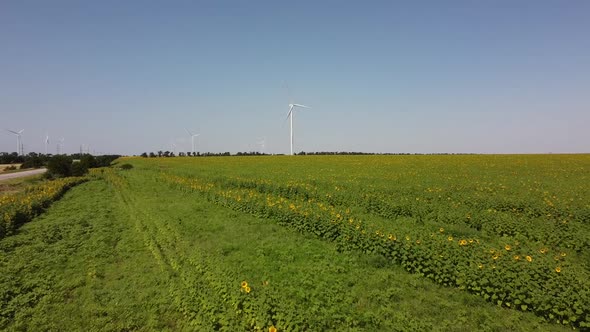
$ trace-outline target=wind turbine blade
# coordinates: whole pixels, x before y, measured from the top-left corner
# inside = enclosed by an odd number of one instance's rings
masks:
[[[293,104],[293,106],[304,108],[312,108],[310,107],[305,105],[299,104]]]
[[[6,129],[5,130],[12,133],[16,135],[20,135],[19,134],[18,132]]]
[[[288,117],[291,116],[292,110],[293,110],[293,106],[291,106],[285,120],[285,121],[290,118]]]
[[[289,110],[285,119],[284,120],[282,124],[284,127],[285,122],[289,119],[289,115],[290,117],[293,109],[293,104],[289,104]]]
[[[20,134],[24,132],[24,129],[23,129],[19,131],[18,134]]]
[[[187,133],[191,136],[195,136],[186,128],[184,128]]]

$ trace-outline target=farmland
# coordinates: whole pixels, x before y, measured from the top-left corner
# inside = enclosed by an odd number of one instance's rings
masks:
[[[95,170],[87,182],[77,185],[46,211],[17,230],[5,221],[8,236],[0,242],[1,299],[0,327],[15,330],[57,329],[146,330],[361,330],[555,330],[587,327],[590,319],[590,155],[469,155],[465,156],[337,156],[165,158],[122,158],[119,163],[131,163],[135,168],[126,171],[111,168]],[[3,200],[16,205],[25,200]]]

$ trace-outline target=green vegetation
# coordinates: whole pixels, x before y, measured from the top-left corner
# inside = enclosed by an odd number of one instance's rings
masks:
[[[119,166],[119,168],[123,170],[129,170],[133,168],[133,165],[129,164],[130,163],[126,163]]]
[[[12,234],[23,224],[29,221],[40,213],[54,201],[58,199],[70,188],[82,182],[86,181],[86,178],[78,177],[70,177],[68,178],[63,178],[51,181],[45,181],[35,185],[26,186],[21,192],[0,195],[0,240],[4,237]]]
[[[31,152],[26,155],[19,155],[15,152],[11,153],[4,152],[0,152],[0,171],[5,166],[15,165],[16,166],[21,166],[21,168],[36,168],[47,165],[50,159],[56,155]],[[93,156],[89,154],[84,154],[77,153],[69,155],[69,157],[74,160],[79,160],[83,162],[90,162],[94,165],[87,165],[87,168],[100,167],[105,167],[110,165],[112,161],[121,156],[117,155],[107,155]],[[59,154],[59,156],[67,156],[64,154]]]
[[[562,156],[491,156],[315,157],[294,159],[290,158],[234,158],[231,163],[214,158],[199,162],[186,159],[137,160],[135,165],[160,171],[162,181],[184,191],[198,192],[214,202],[234,209],[277,221],[281,224],[337,243],[342,250],[352,250],[381,255],[403,266],[406,270],[429,278],[440,284],[466,290],[498,305],[525,311],[532,311],[546,319],[564,324],[585,327],[589,326],[590,280],[588,247],[590,235],[587,170],[590,159],[588,155]]]
[[[20,228],[18,234],[0,240],[0,329],[16,331],[118,331],[138,329],[160,331],[182,329],[182,318],[171,305],[166,287],[167,277],[153,262],[153,258],[128,222],[129,216],[120,214],[124,212],[113,188],[108,187],[104,181],[91,181],[76,187],[66,193],[63,199],[49,208],[47,213]]]
[[[10,179],[0,181],[0,195],[6,194],[10,194],[22,191],[28,186],[40,183],[40,182],[44,181],[43,175],[30,175],[32,176],[27,176]]]
[[[288,331],[290,324],[315,329],[355,326],[369,330],[379,326],[387,330],[464,329],[523,329],[543,326],[531,314],[526,316],[492,307],[477,298],[448,289],[443,289],[393,266],[378,257],[355,254],[338,254],[333,246],[316,239],[302,236],[256,218],[240,215],[170,189],[163,190],[164,199],[152,196],[153,180],[145,186],[146,177],[136,175],[128,181],[112,176],[111,183],[119,186],[119,197],[103,182],[96,181],[76,187],[44,217],[23,227],[21,234],[5,239],[2,244],[8,279],[2,284],[23,291],[2,308],[7,329],[42,329],[52,326],[59,330],[97,329],[102,330],[141,329],[202,329],[224,326],[237,330],[248,330],[250,316],[264,325],[268,312],[258,311],[259,307],[276,312],[275,317],[286,317],[276,325]],[[240,315],[224,305],[223,295],[235,299],[245,307]],[[252,287],[250,293],[240,292],[240,283],[246,279]],[[14,279],[16,272],[25,270],[26,277]],[[176,313],[179,309],[185,313],[184,318]],[[35,257],[31,263],[22,257]],[[458,321],[449,320],[454,314]]]
[[[539,162],[538,156],[489,157],[296,157],[296,158],[231,158],[122,159],[133,166],[133,170],[99,169],[91,173],[95,180],[73,188],[45,214],[22,227],[17,234],[0,241],[0,327],[8,330],[352,330],[352,331],[482,330],[483,331],[559,330],[565,327],[544,322],[547,319],[567,326],[582,325],[584,310],[577,321],[552,318],[531,306],[524,311],[506,309],[508,292],[499,304],[458,280],[491,280],[491,287],[504,287],[502,283],[519,283],[519,277],[538,289],[531,297],[537,299],[551,292],[553,301],[563,300],[551,290],[565,280],[576,293],[586,311],[585,289],[575,286],[584,283],[587,219],[583,216],[588,156],[555,156]],[[520,183],[549,192],[559,211],[567,210],[568,223],[581,233],[575,236],[541,218],[550,218],[545,213],[532,220],[535,226],[561,233],[547,237],[545,243],[536,239],[537,233],[520,231],[516,235],[498,234],[501,230],[471,224],[478,210],[496,206],[495,198],[510,207],[517,200],[525,201],[523,212],[542,208],[535,193],[522,198]],[[470,219],[460,210],[486,178],[486,186],[500,192],[487,196],[489,202],[479,207],[484,198],[469,206]],[[555,167],[566,165],[570,182],[555,183]],[[547,253],[561,268],[545,269]],[[518,161],[536,162],[530,169]],[[553,282],[538,285],[538,278]],[[512,301],[510,308],[524,309]],[[556,241],[553,237],[565,236],[565,241]],[[519,221],[531,219],[527,213]],[[571,189],[561,187],[578,183]]]
[[[109,166],[116,156],[101,156],[97,157],[87,154],[77,155],[80,159],[75,161],[72,156],[62,155],[58,155],[48,158],[47,163],[47,172],[45,173],[45,177],[51,179],[74,176],[75,177],[83,176],[88,173],[89,169]]]

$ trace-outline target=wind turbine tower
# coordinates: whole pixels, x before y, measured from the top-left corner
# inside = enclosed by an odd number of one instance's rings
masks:
[[[195,137],[197,137],[201,135],[199,134],[193,134],[192,132],[185,128],[185,130],[191,138],[192,148],[192,153],[194,156],[195,152]]]
[[[266,137],[262,137],[258,140],[257,145],[259,146],[260,150],[259,152],[262,154],[264,154],[266,150],[265,151],[266,145]]]
[[[57,146],[57,154],[58,156],[61,152],[62,147],[63,149],[63,143],[65,139],[63,138],[62,138],[58,141]]]
[[[17,151],[16,149],[17,155],[21,155],[23,154],[22,145],[22,137],[21,135],[24,131],[24,129],[21,130],[17,132],[18,131],[14,131],[6,129],[9,132],[17,136]]]
[[[174,155],[175,157],[176,155],[176,145],[174,141],[174,139],[172,139],[171,142],[171,150],[173,151],[171,151]]]
[[[48,153],[49,137],[47,133],[45,140],[45,155],[49,154]]]
[[[287,115],[287,119],[288,117],[290,121],[290,155],[294,155],[293,145],[294,143],[293,122],[293,117],[295,109],[296,108],[311,108],[309,107],[301,104],[291,103],[289,105],[289,111]]]

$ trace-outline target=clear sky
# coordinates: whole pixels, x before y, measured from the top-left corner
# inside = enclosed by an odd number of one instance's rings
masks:
[[[183,128],[202,133],[198,140],[198,151],[229,152],[262,150],[260,142],[264,136],[266,153],[289,153],[289,127],[285,119],[290,99],[313,107],[295,114],[295,151],[310,151],[531,153],[560,152],[590,152],[590,0],[459,1],[80,1],[4,0],[0,2],[0,130],[0,151],[16,151],[16,138],[2,129],[23,130],[24,151],[43,152],[46,132],[50,137],[50,152],[55,152],[57,139],[63,137],[65,153],[77,152],[82,143],[97,153],[137,154],[160,150],[190,150],[190,139]]]

